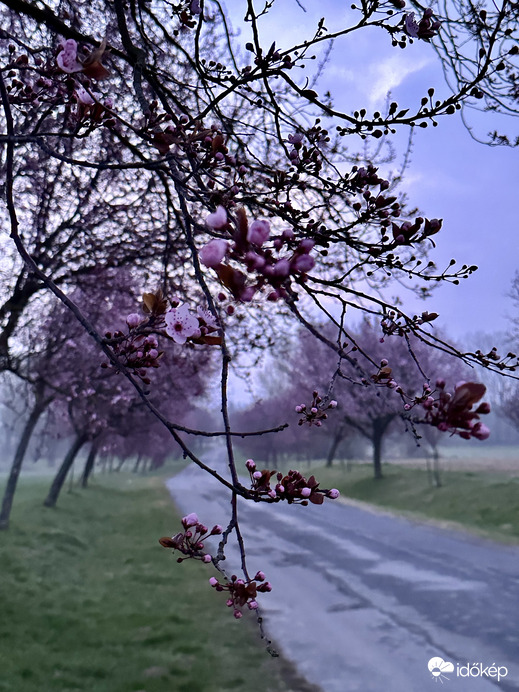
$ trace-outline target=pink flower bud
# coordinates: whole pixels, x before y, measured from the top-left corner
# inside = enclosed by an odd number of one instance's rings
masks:
[[[126,319],[126,322],[129,328],[134,328],[138,326],[142,320],[140,316],[135,313],[131,313],[133,314],[128,315]]]
[[[248,459],[246,462],[246,466],[248,470],[252,472],[256,467],[256,465],[253,459]]]
[[[213,587],[217,585],[218,584],[218,580],[214,577],[211,577],[209,580],[210,585]]]
[[[337,407],[338,403],[336,400],[331,400],[328,407],[333,409]]]
[[[212,560],[211,556],[209,554],[205,554],[207,555],[204,555],[203,560],[204,563],[210,563]]]
[[[218,535],[222,533],[223,531],[223,530],[222,526],[218,525],[215,525],[211,531],[211,535]]]
[[[248,230],[247,235],[247,240],[251,243],[260,246],[269,238],[270,232],[270,225],[268,221],[264,220],[255,220],[251,225]]]
[[[332,489],[327,493],[327,496],[331,499],[337,499],[340,495],[340,493],[336,488]]]
[[[299,249],[306,253],[308,253],[312,250],[315,245],[315,241],[309,238],[306,238],[301,241],[299,245]]]
[[[302,406],[299,405],[295,407],[295,412],[300,413],[301,413],[303,409]]]
[[[272,275],[284,278],[288,276],[290,272],[290,265],[289,261],[285,259],[280,259],[282,260],[277,261],[273,268]]]
[[[268,496],[273,499],[277,497],[275,490],[271,490],[268,492]]]
[[[220,239],[212,239],[199,252],[200,261],[207,267],[216,267],[221,263],[226,254],[229,247],[228,243],[224,240]]]
[[[226,226],[228,222],[227,213],[224,207],[220,205],[218,206],[216,211],[208,215],[205,220],[206,225],[214,229],[220,229]]]
[[[311,494],[311,489],[307,487],[306,487],[301,490],[301,496],[305,498],[308,498]]]
[[[258,608],[258,604],[257,602],[253,600],[248,603],[248,608],[252,610],[254,610]]]
[[[484,424],[478,421],[474,426],[472,430],[472,436],[479,440],[483,440],[487,439],[490,435],[490,429]]]
[[[242,618],[243,616],[242,612],[238,610],[235,610],[234,613],[233,612],[235,618],[238,619]]]
[[[315,259],[308,254],[305,254],[296,256],[292,263],[292,270],[297,272],[304,273],[308,272],[314,267],[315,263]]]
[[[253,478],[256,480],[257,480],[261,479],[262,475],[263,474],[259,471],[255,471],[253,474]]]
[[[148,355],[150,358],[155,359],[158,357],[159,353],[157,349],[151,349],[148,354]]]
[[[255,576],[254,579],[258,581],[264,581],[265,579],[265,575],[262,571],[258,571]]]
[[[256,289],[252,286],[247,286],[241,291],[240,296],[240,300],[243,302],[251,302],[256,292]]]
[[[266,260],[255,252],[249,252],[245,254],[245,259],[249,268],[252,269],[261,269],[266,265]]]
[[[313,414],[317,414],[318,413],[318,409],[316,407],[312,407],[311,409],[311,413]]]
[[[199,523],[198,517],[195,513],[191,513],[182,518],[182,523],[185,529],[194,526]]]

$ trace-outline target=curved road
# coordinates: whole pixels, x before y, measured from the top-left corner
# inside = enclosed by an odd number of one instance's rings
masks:
[[[326,692],[418,692],[442,689],[458,692],[519,692],[519,549],[505,547],[462,534],[412,522],[401,518],[328,500],[321,507],[240,503],[241,528],[246,541],[250,574],[261,568],[273,586],[273,591],[260,597],[268,635],[306,678]],[[183,513],[195,511],[205,524],[226,524],[229,514],[229,496],[219,484],[192,465],[166,483],[175,502]],[[435,676],[428,670],[429,659],[438,657],[447,663],[445,672]],[[227,570],[238,570],[238,551],[232,548],[228,552]]]

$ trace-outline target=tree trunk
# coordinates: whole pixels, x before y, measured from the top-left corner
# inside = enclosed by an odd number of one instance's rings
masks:
[[[382,455],[382,446],[383,438],[389,424],[393,419],[394,416],[385,416],[383,417],[374,419],[372,423],[373,462],[374,470],[374,478],[379,479],[383,478],[381,463]]]
[[[85,464],[81,478],[80,483],[83,488],[87,488],[88,484],[89,477],[91,476],[93,470],[98,449],[98,445],[97,441],[93,441]]]
[[[440,471],[439,457],[440,457],[437,447],[435,446],[433,449],[433,476],[434,484],[437,488],[442,486],[442,481]]]
[[[0,513],[0,529],[7,529],[9,525],[10,514],[15,493],[25,454],[36,425],[42,413],[50,402],[50,399],[43,399],[43,390],[36,392],[36,398],[34,406],[23,430],[21,437],[14,455],[13,461],[5,490]]]
[[[141,462],[142,456],[140,452],[137,457],[137,459],[132,471],[133,473],[137,473]]]
[[[337,452],[338,447],[344,437],[344,430],[343,426],[340,426],[335,435],[332,441],[332,443],[327,456],[326,467],[332,467],[335,456]]]
[[[53,481],[46,499],[44,502],[44,506],[49,507],[55,507],[59,494],[71,467],[77,454],[88,438],[84,435],[78,435],[66,455]]]
[[[121,459],[116,467],[116,472],[120,472],[123,466],[127,460],[127,457],[121,457]]]

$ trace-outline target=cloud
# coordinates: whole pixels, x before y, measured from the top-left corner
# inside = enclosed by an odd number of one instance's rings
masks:
[[[372,106],[385,99],[387,92],[393,90],[399,86],[412,74],[420,71],[431,63],[431,59],[423,57],[416,60],[410,60],[407,55],[399,54],[395,54],[382,61],[377,61],[371,64],[369,70],[369,77],[365,83],[372,85],[367,95]]]

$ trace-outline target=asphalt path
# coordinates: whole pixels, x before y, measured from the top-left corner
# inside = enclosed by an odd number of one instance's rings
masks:
[[[249,572],[264,571],[274,590],[259,597],[267,631],[284,656],[293,662],[303,676],[326,692],[418,692],[443,689],[455,692],[519,692],[519,549],[500,545],[465,534],[413,522],[384,512],[366,510],[337,501],[326,500],[323,506],[266,505],[240,501],[240,522],[246,543]],[[229,492],[208,476],[192,465],[166,483],[180,512],[196,512],[203,524],[226,524],[229,516]],[[235,546],[227,551],[226,570],[239,572],[239,555]],[[433,675],[427,664],[433,657],[444,660],[445,673]],[[172,535],[179,528],[172,525]]]

